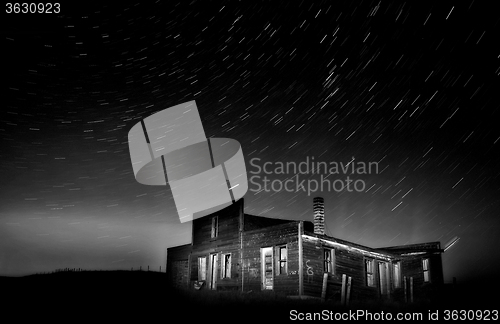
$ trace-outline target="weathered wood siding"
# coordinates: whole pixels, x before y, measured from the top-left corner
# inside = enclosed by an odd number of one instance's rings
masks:
[[[391,260],[379,259],[373,256],[368,256],[357,249],[352,249],[333,244],[329,244],[328,240],[317,240],[304,237],[303,242],[304,268],[304,294],[310,296],[321,297],[324,271],[324,257],[323,252],[325,248],[331,248],[334,252],[334,273],[328,273],[326,298],[338,301],[341,299],[342,279],[343,274],[351,278],[351,283],[350,300],[372,300],[380,297],[378,262],[385,262],[389,264],[389,269],[392,270]],[[374,259],[374,287],[369,287],[366,282],[365,259]],[[392,271],[389,271],[390,275],[389,280],[392,280]]]
[[[210,254],[217,254],[216,274],[216,283],[215,288],[218,290],[224,290],[228,289],[235,290],[239,288],[240,232],[242,228],[243,204],[243,199],[219,211],[207,216],[193,220],[193,236],[192,240],[193,244],[191,258],[191,269],[190,282],[193,287],[194,281],[199,281],[198,274],[198,257],[207,257],[207,265],[207,282],[204,287],[207,288],[210,274]],[[231,254],[231,274],[230,278],[221,278],[222,258],[223,254]],[[216,215],[217,219],[217,233],[216,237],[212,237],[212,229],[213,225],[212,220]]]
[[[188,260],[174,260],[176,261],[172,261],[171,267],[172,269],[170,281],[173,287],[178,288],[186,288],[188,285],[188,276],[189,264]]]
[[[350,299],[363,301],[384,298],[402,301],[409,297],[409,278],[413,278],[413,296],[414,302],[432,294],[436,286],[443,283],[442,265],[439,242],[434,242],[376,249],[371,248],[323,235],[313,234],[313,223],[261,217],[244,214],[243,209],[243,199],[213,214],[194,220],[192,228],[192,244],[167,249],[167,272],[169,280],[173,285],[193,288],[195,281],[203,280],[199,277],[198,257],[206,257],[206,279],[205,289],[210,288],[209,282],[211,278],[211,255],[218,255],[214,275],[216,279],[214,290],[228,290],[259,291],[263,289],[262,248],[272,248],[273,258],[272,290],[276,293],[288,295],[300,295],[300,281],[299,276],[302,271],[302,293],[306,296],[321,297],[323,285],[324,270],[324,248],[330,249],[334,252],[333,271],[328,273],[326,299],[340,301],[341,297],[343,274],[351,278]],[[366,276],[365,263],[366,259],[373,260],[373,286],[368,286]],[[399,288],[395,287],[393,262],[401,262],[401,283]],[[225,254],[231,254],[230,276],[221,277]],[[286,269],[280,274],[279,249],[286,245]],[[430,282],[424,282],[422,258],[429,258]],[[383,262],[388,266],[385,272],[386,284],[381,287],[381,274],[378,265]],[[302,260],[299,260],[299,223],[303,224],[300,239],[302,243]],[[217,217],[217,235],[212,237],[214,215]],[[408,278],[407,283],[407,295],[404,294],[404,277]]]
[[[290,223],[290,220],[268,218],[251,215],[245,214],[244,217],[244,231],[248,231],[257,230],[268,227],[277,225]]]
[[[409,289],[409,278],[413,277],[413,295],[414,301],[430,300],[432,296],[440,287],[443,283],[442,262],[440,254],[425,254],[422,255],[406,257],[402,258],[402,276],[407,276],[407,288]],[[429,259],[429,267],[430,281],[425,283],[424,278],[423,261],[424,257]],[[403,297],[397,299],[404,299],[404,294]],[[409,291],[407,293],[409,299]]]
[[[430,262],[431,279],[431,283],[438,285],[442,285],[444,282],[443,274],[442,261],[442,257],[440,253],[436,253],[429,256]]]
[[[242,255],[243,265],[242,274],[244,291],[260,291],[262,288],[262,275],[261,248],[268,247],[273,247],[273,265],[274,269],[273,286],[273,291],[289,295],[297,295],[299,283],[298,268],[298,222],[292,221],[283,224],[256,230],[243,232],[243,248]],[[278,247],[286,245],[287,251],[287,262],[286,273],[279,275],[279,252]]]
[[[219,211],[207,216],[193,220],[192,230],[193,234],[192,242],[195,249],[201,246],[205,248],[214,247],[219,247],[225,244],[231,244],[239,238],[240,224],[242,213],[242,202],[237,202]],[[212,219],[212,218],[217,217],[217,238],[211,238],[212,228]]]
[[[177,288],[184,288],[188,287],[189,283],[189,256],[191,252],[191,244],[183,245],[177,247],[169,248],[167,255],[167,264],[166,268],[167,278],[169,284]]]
[[[198,277],[198,257],[206,257],[206,279],[205,288],[208,288],[208,283],[210,279],[211,272],[210,265],[210,254],[217,254],[217,260],[215,276],[216,276],[216,290],[239,290],[240,284],[240,256],[239,249],[236,247],[230,248],[226,247],[223,249],[196,251],[191,254],[191,274],[190,278],[191,286],[193,286],[194,282],[200,280]],[[222,256],[226,254],[231,254],[231,262],[230,277],[221,278],[223,260]]]
[[[428,242],[426,243],[411,244],[402,246],[387,247],[380,249],[392,253],[398,254],[402,265],[401,278],[406,277],[406,300],[410,301],[410,277],[413,281],[413,300],[416,302],[423,300],[429,300],[433,296],[438,296],[437,292],[443,283],[443,277],[441,252],[440,242]],[[403,278],[400,289],[394,289],[393,299],[399,301],[405,301]],[[422,261],[425,257],[429,259],[429,264],[430,282],[424,282],[424,273]]]

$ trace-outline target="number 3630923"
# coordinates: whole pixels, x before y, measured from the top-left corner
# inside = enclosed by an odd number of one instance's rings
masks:
[[[498,310],[445,310],[443,319],[446,320],[495,320],[495,321],[499,319],[499,315]]]
[[[48,14],[53,13],[57,14],[61,12],[61,8],[60,3],[6,3],[6,10],[5,8],[7,14],[30,13],[44,13]]]

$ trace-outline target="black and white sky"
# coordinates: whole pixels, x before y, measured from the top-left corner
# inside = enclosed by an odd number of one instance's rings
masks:
[[[195,99],[207,137],[226,137],[240,141],[249,177],[256,175],[245,197],[245,213],[277,218],[312,220],[312,197],[324,196],[327,231],[332,236],[373,247],[440,241],[443,246],[457,236],[461,240],[443,254],[445,281],[472,279],[497,273],[499,268],[500,149],[499,104],[500,54],[498,13],[484,2],[372,1],[162,1],[131,4],[62,5],[60,14],[2,14],[4,101],[0,115],[0,275],[17,275],[52,271],[59,268],[110,269],[165,268],[167,247],[190,242],[190,223],[180,223],[169,186],[146,186],[136,182],[132,170],[127,139],[129,128],[153,113]],[[320,181],[321,174],[256,173],[265,162],[270,170],[279,163],[298,163],[309,160],[328,163],[378,163],[378,172],[330,174],[329,181],[355,179],[364,190],[293,190],[279,189],[280,180]],[[262,191],[264,176],[275,186]]]

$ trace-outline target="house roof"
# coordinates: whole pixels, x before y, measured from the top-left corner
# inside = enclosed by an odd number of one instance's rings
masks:
[[[394,246],[375,248],[370,247],[351,242],[330,236],[321,234],[314,233],[314,224],[310,221],[303,221],[304,227],[304,233],[310,237],[315,239],[329,241],[331,242],[374,253],[383,253],[394,257],[397,256],[407,256],[434,253],[442,253],[443,251],[440,246],[440,242],[432,242],[412,244],[398,246]],[[250,231],[268,228],[289,223],[299,222],[299,220],[282,219],[259,216],[244,213],[243,223],[244,225],[243,231]],[[243,199],[242,199],[237,203],[244,204]],[[203,217],[208,217],[211,215],[207,215]]]
[[[304,233],[311,237],[314,237],[321,240],[329,241],[358,249],[376,253],[384,253],[393,256],[404,256],[444,252],[440,247],[440,242],[430,242],[386,247],[374,248],[351,242],[327,235],[318,234],[314,233],[314,224],[310,221],[304,221]],[[245,231],[253,230],[261,228],[265,228],[286,223],[297,222],[297,220],[279,219],[272,218],[261,216],[257,216],[248,214],[244,214],[245,220]]]
[[[387,251],[393,253],[401,255],[415,255],[431,253],[441,253],[445,251],[440,247],[440,242],[428,242],[426,243],[421,243],[404,245],[378,248],[377,250],[383,251]]]

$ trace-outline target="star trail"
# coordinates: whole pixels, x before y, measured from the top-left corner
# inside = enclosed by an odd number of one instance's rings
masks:
[[[230,137],[241,143],[249,176],[258,169],[249,162],[254,158],[255,164],[299,163],[308,159],[328,164],[377,163],[378,171],[361,173],[351,168],[344,174],[273,172],[265,175],[277,185],[293,178],[320,183],[322,174],[330,180],[350,178],[364,182],[364,190],[318,190],[310,194],[301,190],[258,190],[251,182],[245,198],[245,213],[276,218],[313,220],[313,196],[324,196],[326,229],[329,235],[372,247],[378,247],[435,241],[454,244],[443,255],[444,281],[471,279],[496,274],[500,265],[499,244],[500,146],[499,109],[500,48],[498,44],[500,20],[493,9],[480,2],[320,1],[219,1],[159,2],[151,3],[61,6],[60,14],[7,14],[3,15],[4,81],[4,103],[1,110],[0,265],[1,275],[17,275],[51,271],[60,268],[105,269],[158,268],[165,265],[167,247],[190,242],[190,224],[180,224],[169,186],[143,186],[135,181],[130,163],[127,136],[130,127],[159,110],[195,99],[207,137]]]

